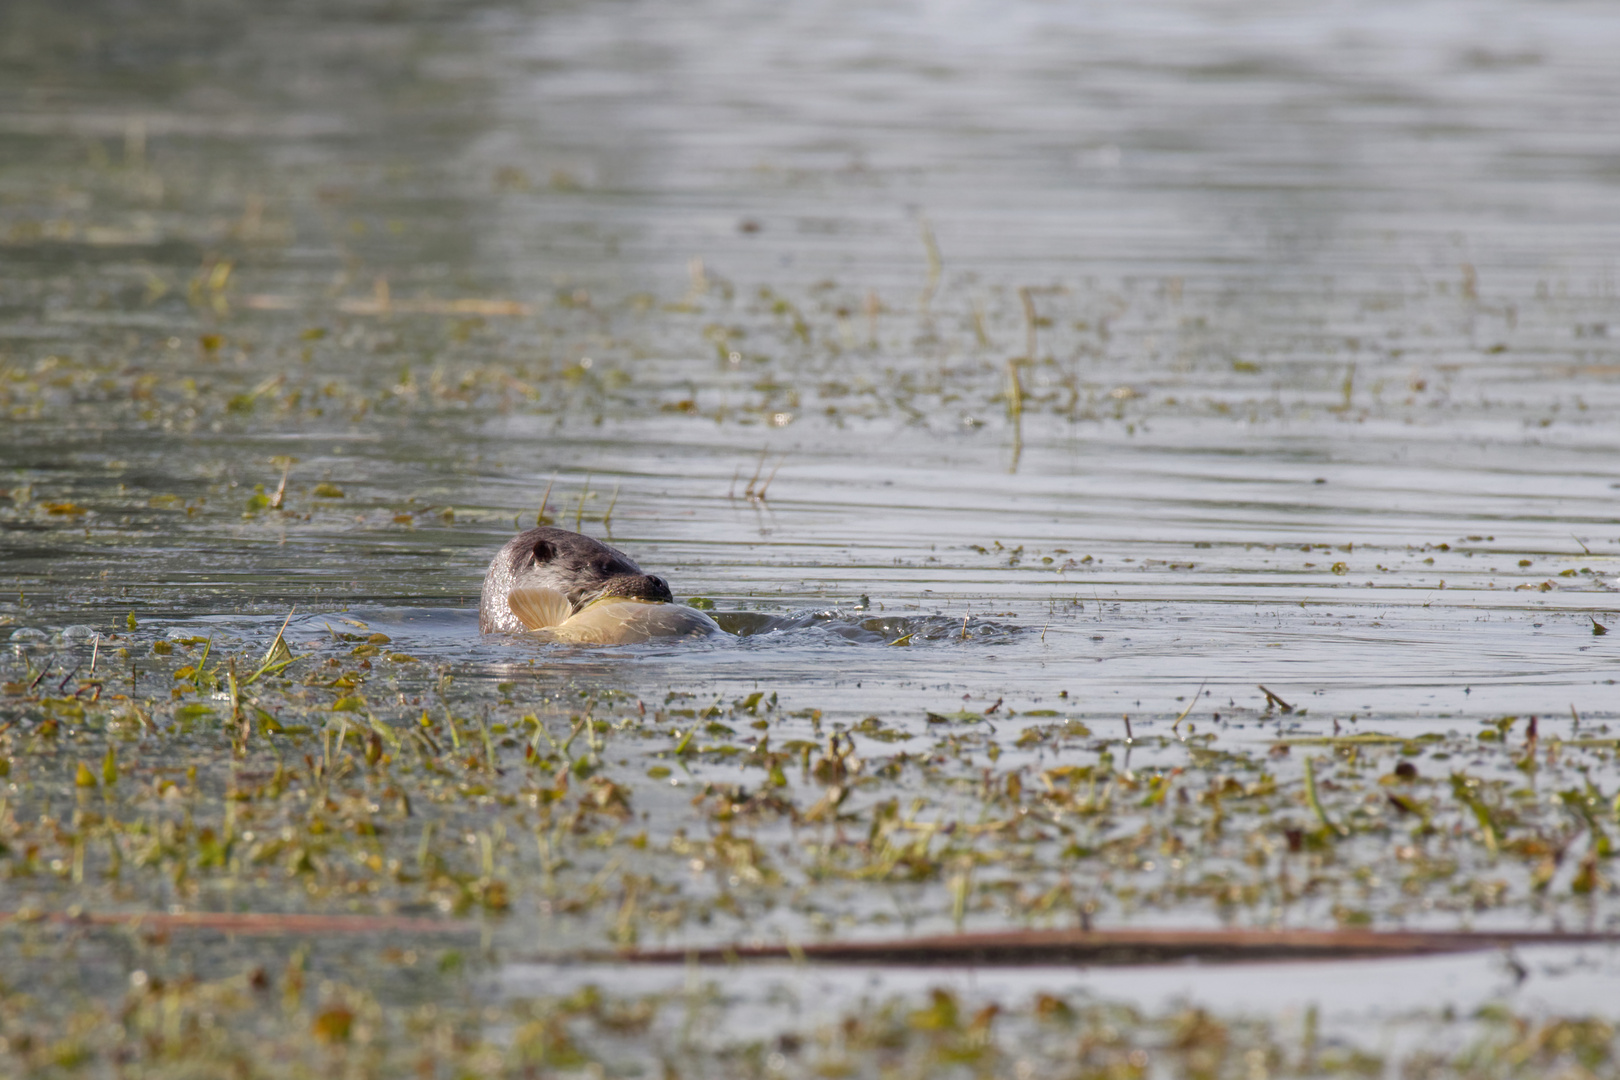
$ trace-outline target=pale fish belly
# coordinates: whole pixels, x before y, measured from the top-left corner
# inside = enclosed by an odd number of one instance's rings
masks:
[[[551,636],[561,642],[585,644],[613,644],[643,642],[654,638],[705,637],[722,632],[719,626],[703,612],[677,604],[623,599],[605,599],[594,603],[559,624],[541,630],[536,633]]]
[[[616,644],[641,642],[656,638],[704,637],[723,632],[705,613],[681,605],[628,598],[608,598],[592,603],[576,614],[568,615],[570,609],[565,598],[551,590],[534,588],[518,588],[509,593],[508,604],[530,633],[547,640],[578,644]]]

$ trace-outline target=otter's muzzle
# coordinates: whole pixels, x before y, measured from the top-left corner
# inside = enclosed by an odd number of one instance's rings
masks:
[[[666,581],[658,575],[630,574],[612,577],[595,589],[569,596],[576,613],[585,606],[595,601],[610,598],[623,598],[662,603],[673,603],[673,596]]]

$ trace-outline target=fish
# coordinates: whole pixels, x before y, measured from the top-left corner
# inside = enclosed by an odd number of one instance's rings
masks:
[[[575,613],[566,595],[556,590],[540,586],[519,586],[509,591],[506,598],[510,610],[522,624],[525,631],[542,639],[572,644],[633,644],[659,638],[702,638],[725,632],[705,613],[677,603],[613,596],[592,601]]]

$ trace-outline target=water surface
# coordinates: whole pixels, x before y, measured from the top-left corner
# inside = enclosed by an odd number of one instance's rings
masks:
[[[821,6],[813,10],[717,0],[676,12],[642,3],[180,7],[71,19],[45,4],[14,3],[0,16],[0,629],[10,682],[41,671],[70,689],[96,651],[152,722],[125,752],[172,764],[172,737],[199,761],[231,769],[199,719],[231,706],[192,676],[203,650],[258,657],[292,611],[288,635],[308,686],[254,699],[331,750],[357,686],[371,723],[495,726],[508,795],[537,782],[519,761],[595,708],[617,725],[594,764],[651,811],[643,871],[692,907],[642,939],[708,940],[983,927],[1064,920],[1548,926],[1604,923],[1617,636],[1620,240],[1612,20],[1600,5],[1429,2],[1290,11],[1244,4]],[[1172,801],[1146,803],[1094,828],[1068,854],[1035,841],[963,909],[961,865],[941,863],[911,882],[844,878],[821,892],[789,849],[815,830],[781,818],[752,831],[799,893],[729,903],[747,868],[717,877],[676,849],[728,831],[692,799],[763,783],[735,754],[815,746],[787,783],[804,815],[825,786],[810,778],[838,731],[875,767],[899,753],[955,763],[939,775],[873,783],[848,804],[850,836],[878,836],[889,797],[979,826],[1072,765],[1141,782],[1199,787],[1274,770],[1292,807],[1277,836],[1326,826],[1304,802],[1299,757],[1271,753],[1278,739],[1374,731],[1409,743],[1455,840],[1430,840],[1453,883],[1408,872],[1408,821],[1372,825],[1323,870],[1321,891],[1213,901],[1202,871],[1239,876],[1245,853],[1101,871],[1097,851],[1142,825],[1173,826]],[[612,541],[672,584],[759,634],[695,646],[536,647],[476,634],[476,591],[490,553],[539,515]],[[635,914],[637,848],[584,844],[557,870],[522,812],[455,810],[506,871],[518,902],[491,925],[503,948],[601,943]],[[1324,751],[1328,820],[1362,822],[1395,760]],[[35,812],[70,803],[71,753],[8,796]],[[84,898],[133,907],[226,903],[160,883]],[[541,884],[613,889],[615,911],[555,914]],[[1472,803],[1445,801],[1458,770],[1499,786],[1487,844]],[[1523,767],[1529,716],[1542,738],[1588,739],[1540,778]],[[261,885],[244,894],[276,907],[336,902]],[[36,877],[28,895],[45,906],[74,902],[71,888]],[[8,713],[33,724],[43,678]],[[1054,741],[1014,743],[1025,730],[1071,723]]]

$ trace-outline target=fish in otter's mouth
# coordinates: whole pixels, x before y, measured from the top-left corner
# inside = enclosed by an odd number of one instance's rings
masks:
[[[536,527],[519,534],[503,546],[491,562],[485,577],[480,605],[480,629],[484,632],[539,632],[555,640],[596,643],[624,643],[668,636],[704,636],[722,631],[704,613],[675,604],[666,580],[643,572],[631,557],[588,536],[553,527]]]

